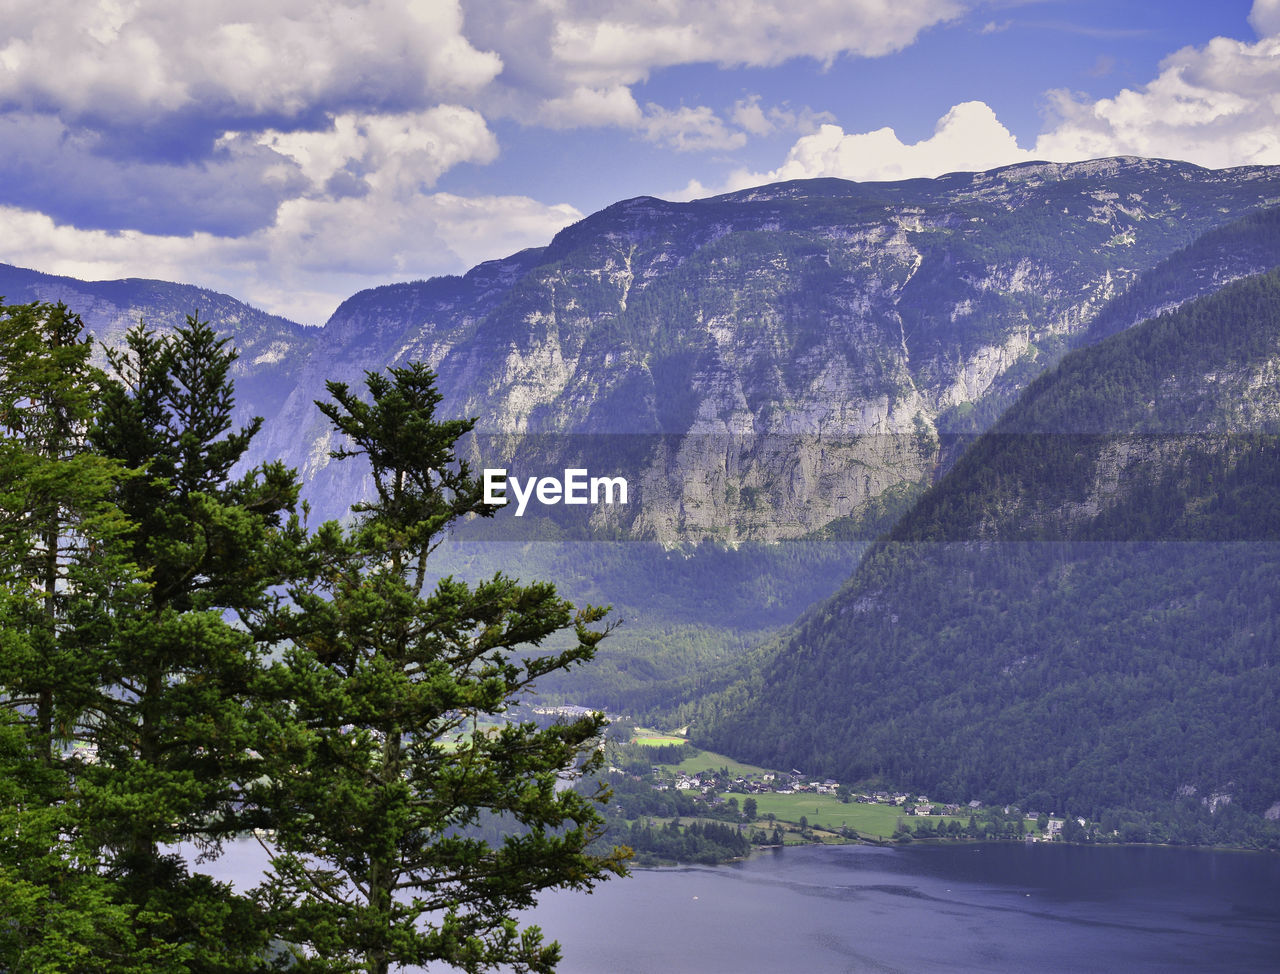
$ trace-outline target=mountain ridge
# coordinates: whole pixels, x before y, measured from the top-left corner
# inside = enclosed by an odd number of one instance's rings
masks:
[[[1007,375],[1018,389],[1143,270],[1213,227],[1280,197],[1275,171],[1260,167],[1222,172],[1148,160],[1112,160],[1086,164],[1025,165],[990,173],[893,183],[799,183],[703,200],[677,204],[641,197],[616,203],[560,232],[548,246],[482,266],[485,274],[444,284],[428,282],[353,295],[325,329],[381,337],[394,359],[418,358],[439,369],[448,413],[481,416],[482,430],[518,437],[532,434],[659,433],[717,436],[804,435],[863,440],[817,476],[799,506],[813,514],[793,530],[803,535],[858,512],[887,489],[928,480],[936,458],[917,449],[930,436],[974,428],[959,412],[981,406],[990,389]],[[715,456],[675,456],[660,501],[667,514],[628,526],[665,542],[771,540],[768,529],[721,498],[731,493],[719,467],[781,506],[789,465],[731,445]],[[361,370],[378,363],[378,340],[353,341],[335,364],[342,381],[358,382]],[[409,325],[387,300],[394,294],[436,302]],[[325,495],[349,496],[355,485],[326,482]],[[864,469],[856,486],[837,471]],[[303,429],[307,418],[299,411],[285,428]],[[300,389],[295,406],[310,409],[308,391]],[[329,477],[318,459],[307,476]]]
[[[31,296],[66,297],[107,345],[140,315],[162,328],[181,320],[177,307],[220,318],[242,350],[236,373],[243,413],[268,419],[250,462],[279,458],[300,471],[317,517],[342,516],[369,486],[357,464],[331,465],[332,435],[314,405],[330,379],[360,387],[365,371],[421,360],[438,371],[443,415],[477,416],[495,455],[470,454],[476,466],[543,462],[526,448],[529,436],[675,435],[675,444],[631,461],[645,487],[643,505],[597,515],[582,530],[654,539],[667,546],[712,541],[731,545],[817,535],[832,525],[855,524],[894,492],[926,485],[942,466],[941,439],[982,430],[1017,391],[1079,339],[1100,309],[1149,269],[1202,234],[1280,198],[1280,167],[1211,170],[1169,161],[1122,158],[1072,164],[1026,163],[987,172],[897,182],[793,181],[680,204],[643,196],[618,202],[560,231],[547,245],[478,265],[462,275],[363,290],[345,300],[320,330],[308,330],[207,292],[135,282],[26,281]]]

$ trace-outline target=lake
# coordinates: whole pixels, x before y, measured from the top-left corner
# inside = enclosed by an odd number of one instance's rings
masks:
[[[592,894],[548,894],[530,916],[564,946],[563,974],[645,974],[663,971],[717,972],[1080,971],[1280,971],[1280,857],[1166,848],[1102,848],[1007,844],[961,844],[899,848],[809,846],[778,850],[732,866],[638,871],[628,880],[605,883]]]
[[[650,974],[654,972],[749,974],[756,972],[917,972],[921,971],[1058,972],[1280,971],[1280,856],[1166,848],[962,843],[884,848],[865,846],[805,846],[764,852],[748,861],[727,866],[637,870],[631,878],[605,882],[593,893],[549,892],[526,917],[563,945],[562,974]],[[262,860],[255,847],[243,845],[208,870],[245,887],[256,884]]]

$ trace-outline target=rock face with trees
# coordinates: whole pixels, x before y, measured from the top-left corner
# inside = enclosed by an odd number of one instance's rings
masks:
[[[304,329],[208,292],[150,281],[84,283],[0,267],[0,294],[72,302],[103,341],[114,346],[137,317],[171,328],[194,305],[228,325],[245,356],[232,367],[241,397],[268,421],[250,446],[249,465],[280,459],[299,471],[316,514],[341,518],[370,488],[362,470],[330,458],[331,425],[312,407],[332,379],[358,388],[365,372],[422,361],[438,373],[442,415],[477,416],[489,452],[476,458],[536,473],[559,469],[541,437],[567,437],[630,443],[619,458],[643,485],[643,503],[593,513],[597,534],[650,537],[664,544],[784,540],[858,521],[903,488],[933,480],[947,435],[979,433],[1143,274],[1202,235],[1280,198],[1280,168],[1259,166],[1217,172],[1169,161],[1122,158],[1070,164],[1035,163],[927,180],[865,184],[832,179],[794,181],[681,204],[643,197],[615,204],[560,232],[548,245],[479,265],[461,276],[387,285],[350,296],[321,329]],[[1248,248],[1222,251],[1205,273],[1183,275],[1165,292],[1128,306],[1125,326],[1240,275],[1272,267],[1268,256]]]
[[[593,768],[597,716],[542,730],[522,724],[491,725],[539,676],[590,660],[604,632],[599,608],[576,611],[547,585],[521,585],[500,576],[474,589],[450,581],[424,592],[424,564],[441,531],[464,514],[485,514],[477,485],[451,451],[469,423],[437,421],[434,375],[419,365],[368,377],[369,403],[337,384],[325,412],[347,439],[346,462],[367,462],[380,493],[347,528],[328,522],[311,531],[297,513],[293,472],[273,462],[233,475],[262,421],[233,429],[232,349],[195,318],[164,337],[135,328],[104,371],[95,367],[78,318],[60,304],[0,308],[0,572],[0,762],[4,770],[0,823],[0,968],[47,971],[386,971],[395,965],[441,959],[473,971],[503,963],[529,971],[550,969],[557,950],[510,918],[542,888],[589,885],[623,867],[624,851],[598,857],[585,850],[601,827],[600,795],[555,792],[556,771]],[[244,892],[213,881],[179,847],[210,854],[252,829],[269,848],[272,872],[263,888]],[[481,813],[507,815],[508,837],[494,844],[467,838],[466,829]],[[538,651],[541,641],[567,628],[574,638],[569,649]]]

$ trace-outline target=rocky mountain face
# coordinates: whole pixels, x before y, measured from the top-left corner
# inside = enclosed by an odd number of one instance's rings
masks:
[[[643,198],[617,204],[561,232],[549,246],[478,267],[463,277],[381,288],[355,295],[336,311],[264,446],[299,465],[322,509],[334,514],[359,492],[358,471],[328,465],[329,434],[311,404],[327,378],[357,384],[363,371],[419,358],[438,370],[446,413],[481,417],[479,429],[492,436],[474,459],[518,470],[532,436],[649,436],[617,451],[641,498],[627,510],[594,511],[595,526],[672,543],[710,538],[733,543],[809,535],[841,521],[857,521],[887,490],[929,481],[937,463],[940,433],[974,430],[974,412],[990,414],[1084,331],[1095,315],[1147,270],[1209,230],[1280,197],[1280,171],[1262,168],[1212,172],[1174,163],[1118,158],[1076,165],[1035,164],[932,180],[860,185],[831,179],[788,183],[681,205]]]
[[[984,429],[1018,390],[1084,334],[1097,314],[1146,272],[1206,232],[1280,199],[1280,168],[1217,171],[1154,160],[1115,159],[1070,165],[1032,164],[931,180],[862,184],[833,180],[795,181],[680,205],[641,197],[608,208],[559,233],[549,245],[478,266],[464,276],[376,288],[349,298],[317,333],[196,290],[138,281],[88,285],[63,279],[27,280],[23,294],[66,299],[108,343],[139,313],[158,325],[193,307],[231,332],[242,351],[238,380],[244,405],[268,417],[254,459],[281,457],[298,468],[319,516],[340,516],[366,487],[358,466],[330,463],[331,433],[312,401],[324,397],[326,379],[360,385],[364,372],[420,359],[439,371],[444,414],[480,417],[473,462],[531,473],[555,472],[569,460],[628,475],[635,495],[630,506],[589,511],[595,534],[650,538],[665,543],[771,541],[857,527],[895,491],[933,479],[947,434]],[[1206,290],[1254,267],[1231,266],[1195,285]]]

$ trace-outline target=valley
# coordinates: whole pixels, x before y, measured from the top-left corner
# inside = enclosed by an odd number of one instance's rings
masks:
[[[322,329],[307,329],[209,291],[156,281],[86,282],[0,267],[5,300],[64,300],[77,306],[105,349],[138,319],[163,332],[197,309],[235,343],[236,416],[264,416],[243,468],[278,458],[301,474],[311,523],[344,516],[370,489],[360,465],[329,462],[337,441],[313,405],[327,381],[356,382],[368,371],[420,360],[438,372],[443,415],[479,417],[462,451],[473,471],[506,469],[533,482],[574,468],[629,489],[625,504],[514,504],[458,526],[432,556],[430,577],[550,579],[574,603],[611,605],[616,626],[591,665],[540,683],[544,703],[581,703],[688,730],[697,746],[764,765],[809,768],[853,786],[875,781],[956,803],[1019,804],[1156,837],[1172,827],[1189,842],[1273,843],[1280,802],[1276,734],[1274,437],[1280,418],[1274,279],[1264,272],[1280,264],[1280,169],[1211,170],[1159,160],[1124,158],[1074,164],[1032,164],[902,183],[790,182],[678,205],[644,197],[606,207],[538,247],[454,276],[353,294]]]

